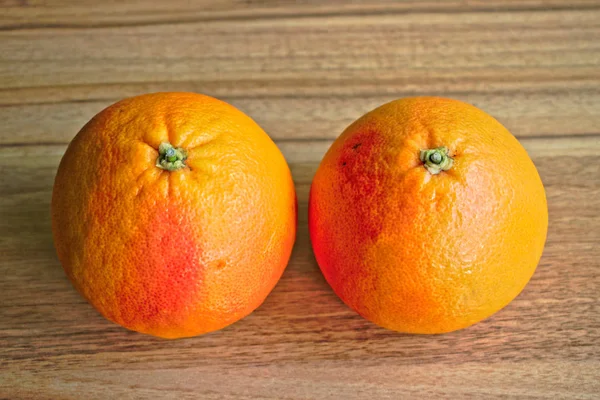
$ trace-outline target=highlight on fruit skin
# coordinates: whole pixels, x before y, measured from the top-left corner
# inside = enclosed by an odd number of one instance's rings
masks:
[[[262,303],[278,281],[288,262],[295,239],[297,212],[295,189],[287,163],[276,145],[253,120],[232,106],[212,97],[191,93],[155,93],[125,99],[103,110],[84,126],[70,144],[59,166],[52,197],[52,229],[57,253],[66,273],[76,289],[106,318],[129,329],[165,338],[188,337],[220,329],[248,315]]]
[[[309,202],[309,231],[315,256],[324,277],[342,301],[365,318],[385,328],[408,333],[432,334],[449,332],[464,328],[489,317],[507,305],[521,292],[532,276],[541,257],[547,235],[548,215],[544,187],[534,164],[516,138],[494,118],[473,106],[456,100],[432,97],[418,97],[396,100],[367,113],[349,126],[333,143],[320,164],[311,186]]]

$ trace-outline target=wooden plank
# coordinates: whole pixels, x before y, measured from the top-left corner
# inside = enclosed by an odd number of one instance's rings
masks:
[[[591,135],[599,133],[600,119],[596,104],[600,104],[600,89],[586,90],[547,91],[540,93],[507,92],[501,93],[456,93],[440,92],[443,96],[456,98],[474,104],[497,118],[518,137],[568,135]],[[253,117],[275,140],[310,139],[334,139],[353,121],[366,112],[380,105],[404,95],[404,92],[391,95],[322,97],[309,96],[293,97],[221,97]],[[3,122],[3,133],[0,137],[0,145],[53,143],[58,144],[68,143],[85,123],[97,113],[120,98],[112,98],[107,100],[78,102],[72,101],[45,104],[9,105],[0,108],[0,118]]]
[[[133,0],[104,2],[68,0],[52,3],[41,0],[5,0],[0,5],[3,11],[0,15],[0,29],[16,29],[60,26],[69,27],[119,25],[132,24],[152,24],[205,20],[252,19],[292,16],[298,17],[314,15],[344,15],[376,13],[410,13],[419,12],[452,13],[472,11],[489,12],[489,11],[558,10],[597,8],[599,4],[594,0],[574,0],[567,2],[563,0],[513,0],[509,2],[501,0],[476,0],[468,1],[450,0],[426,1],[404,0],[399,1],[385,0],[358,2],[343,0],[293,2],[278,0],[261,1],[209,0],[198,0],[191,3],[186,0],[172,0],[168,2],[158,2],[154,0]]]
[[[7,394],[10,398],[63,399],[79,399],[104,400],[107,392],[121,399],[141,398],[182,399],[302,399],[311,398],[329,400],[360,398],[387,399],[421,399],[425,398],[448,399],[504,399],[509,398],[532,399],[595,399],[599,390],[594,369],[598,365],[592,362],[561,362],[565,372],[558,378],[553,367],[542,361],[520,364],[504,361],[485,364],[469,363],[465,354],[465,362],[457,365],[435,367],[419,364],[398,367],[392,359],[383,359],[378,365],[357,361],[323,361],[297,364],[273,363],[245,368],[231,366],[225,369],[207,365],[201,360],[183,369],[169,369],[162,367],[160,361],[149,361],[143,369],[117,367],[106,370],[97,370],[91,362],[84,362],[81,367],[57,371],[51,368],[40,373],[23,370],[13,372],[6,378]]]
[[[229,80],[210,75],[193,80],[179,81],[132,82],[88,84],[51,85],[0,89],[0,106],[43,104],[66,102],[114,101],[143,93],[162,91],[189,91],[203,93],[230,100],[239,98],[246,99],[278,98],[331,97],[336,101],[340,96],[366,100],[380,96],[438,95],[461,96],[488,94],[499,95],[519,95],[544,94],[548,96],[544,103],[552,102],[567,92],[586,96],[588,91],[597,91],[600,74],[595,66],[583,67],[558,67],[548,68],[540,66],[512,67],[495,66],[483,68],[442,69],[408,68],[399,66],[396,70],[363,76],[358,74],[351,79],[341,78],[332,73],[326,76],[320,71],[289,79],[276,75],[262,77],[256,76],[246,80],[237,79]]]
[[[314,88],[324,81],[330,82],[321,93],[335,86],[373,92],[391,82],[395,90],[411,80],[414,71],[417,83],[432,77],[438,85],[451,84],[453,74],[460,81],[480,82],[482,86],[491,81],[509,82],[509,86],[520,87],[512,75],[521,68],[528,77],[524,88],[546,80],[563,81],[564,87],[597,87],[599,72],[590,68],[600,63],[599,41],[589,38],[600,38],[599,10],[555,12],[430,14],[289,18],[270,20],[252,20],[240,25],[235,21],[219,21],[183,24],[87,29],[44,29],[0,32],[0,86],[6,90],[41,86],[147,84],[196,82],[200,85],[214,81],[227,86],[243,85],[278,84],[282,81],[291,84],[287,93],[296,93],[306,83]],[[573,76],[569,77],[565,69],[571,70]],[[551,73],[558,68],[556,79]]]

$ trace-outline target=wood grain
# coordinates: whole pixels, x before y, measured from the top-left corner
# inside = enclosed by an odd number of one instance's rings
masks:
[[[332,0],[325,2],[314,0],[300,2],[276,0],[257,1],[247,0],[198,0],[192,3],[186,0],[172,0],[168,2],[159,2],[155,0],[115,1],[101,3],[91,0],[63,0],[51,3],[43,0],[3,0],[0,4],[4,11],[0,18],[0,27],[6,29],[23,29],[39,27],[73,27],[137,25],[144,24],[187,23],[197,21],[265,19],[291,16],[295,18],[311,16],[351,15],[428,12],[442,14],[452,14],[467,11],[487,12],[492,11],[562,10],[577,9],[597,9],[599,5],[596,0],[574,0],[567,2],[560,0],[473,0],[469,1],[451,0],[432,1],[394,0],[359,2],[344,0]]]
[[[288,1],[76,1],[0,0],[0,328],[0,399],[97,399],[116,398],[215,399],[580,398],[598,399],[600,388],[600,170],[600,2],[591,0],[439,1],[373,1],[367,5],[345,0],[296,2]],[[54,254],[49,219],[50,198],[55,170],[68,142],[85,122],[104,107],[123,97],[162,89],[196,91],[218,96],[246,111],[264,127],[280,146],[292,169],[300,205],[298,238],[290,264],[275,290],[255,313],[222,331],[187,340],[165,341],[129,332],[104,320],[71,288]],[[317,165],[334,138],[355,118],[386,101],[403,96],[428,94],[448,96],[470,101],[494,115],[518,136],[538,167],[547,191],[550,215],[549,237],[539,268],[524,292],[499,314],[467,330],[439,336],[400,335],[374,326],[345,307],[323,280],[311,252],[306,223],[308,190]]]

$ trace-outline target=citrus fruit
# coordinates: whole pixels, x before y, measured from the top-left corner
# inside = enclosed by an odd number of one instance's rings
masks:
[[[326,279],[338,296],[350,307],[366,318],[383,327],[402,332],[431,334],[448,332],[467,327],[490,316],[505,306],[521,292],[533,274],[543,251],[548,225],[547,205],[543,186],[535,166],[520,143],[495,119],[475,107],[456,100],[428,97],[399,99],[371,111],[350,125],[332,145],[321,162],[311,187],[309,206],[309,229],[316,259]]]
[[[296,200],[294,186],[287,163],[275,144],[255,122],[233,106],[208,96],[190,93],[154,93],[126,99],[105,109],[84,126],[70,144],[60,164],[54,186],[52,202],[52,223],[55,246],[61,263],[76,289],[106,318],[132,330],[166,338],[186,337],[220,329],[246,316],[261,304],[280,278],[290,256],[296,233]]]

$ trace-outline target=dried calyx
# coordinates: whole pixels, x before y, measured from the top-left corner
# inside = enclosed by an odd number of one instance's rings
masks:
[[[420,159],[423,163],[424,167],[433,175],[438,174],[442,171],[448,171],[452,166],[454,160],[448,155],[449,151],[447,147],[439,147],[434,149],[420,150]]]
[[[169,143],[161,143],[158,150],[159,154],[156,162],[156,166],[162,169],[169,171],[173,171],[181,169],[186,166],[185,161],[187,158],[187,154],[185,150],[181,148],[176,148]]]

